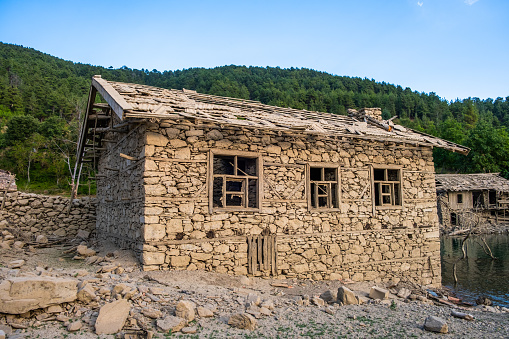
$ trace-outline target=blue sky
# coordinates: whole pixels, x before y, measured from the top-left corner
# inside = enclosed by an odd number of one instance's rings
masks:
[[[0,0],[0,41],[26,46],[71,61],[116,68],[124,66],[141,69],[172,70],[195,67],[213,67],[225,65],[304,67],[339,75],[368,78],[408,87],[419,92],[432,92],[449,100],[469,97],[492,98],[509,96],[509,0],[427,0],[245,1],[129,1],[102,1]]]

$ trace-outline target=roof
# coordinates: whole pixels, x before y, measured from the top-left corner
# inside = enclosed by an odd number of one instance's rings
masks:
[[[446,191],[461,191],[484,190],[493,190],[505,192],[509,192],[509,180],[502,177],[497,173],[478,173],[476,174],[436,174],[436,183],[437,190]]]
[[[373,117],[372,112],[379,109],[367,109],[359,111],[349,110],[349,116],[303,110],[266,105],[256,101],[202,94],[189,90],[164,89],[150,86],[109,81],[95,75],[92,79],[91,94],[86,114],[93,114],[91,106],[95,107],[93,99],[95,91],[99,92],[111,108],[122,121],[134,118],[143,119],[155,118],[160,119],[194,119],[228,125],[258,129],[266,129],[284,131],[297,131],[304,134],[316,134],[330,136],[339,136],[387,142],[407,143],[420,146],[437,147],[464,154],[468,154],[469,148],[435,137],[397,125],[390,121],[381,120],[381,116]],[[86,139],[86,133],[82,129],[82,139]]]
[[[0,191],[17,191],[17,187],[15,181],[15,176],[10,173],[10,172],[3,170],[0,169]]]

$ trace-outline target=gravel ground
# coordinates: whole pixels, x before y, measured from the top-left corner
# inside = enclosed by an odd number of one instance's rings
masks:
[[[336,290],[344,282],[336,281],[293,281],[228,276],[223,274],[198,271],[165,271],[141,272],[135,258],[127,251],[119,251],[109,246],[97,248],[107,264],[113,264],[123,268],[121,274],[107,273],[95,273],[103,266],[95,264],[88,265],[82,260],[73,260],[62,257],[63,249],[50,248],[0,253],[0,278],[18,275],[40,274],[60,276],[73,276],[92,285],[97,292],[97,300],[92,302],[76,302],[65,305],[63,314],[70,317],[71,321],[81,321],[84,326],[77,332],[68,332],[64,322],[37,320],[43,310],[33,311],[22,318],[0,315],[0,329],[13,330],[8,338],[123,338],[123,333],[115,335],[96,335],[93,327],[99,308],[104,304],[115,299],[108,295],[101,295],[98,291],[102,288],[111,289],[120,283],[140,291],[131,301],[131,313],[122,332],[134,334],[129,338],[143,338],[142,333],[151,332],[154,338],[180,337],[187,338],[291,338],[302,337],[339,338],[384,338],[431,337],[444,336],[450,338],[509,338],[509,314],[500,308],[475,307],[460,311],[473,314],[476,320],[470,321],[452,317],[450,312],[458,306],[436,305],[430,300],[416,301],[399,298],[391,294],[389,300],[375,301],[366,297],[372,284],[366,283],[347,284],[365,304],[340,306],[336,304],[320,306],[310,305],[306,306],[298,305],[296,298],[317,296],[328,290]],[[198,318],[189,324],[197,330],[194,334],[162,333],[155,324],[157,320],[144,317],[143,310],[154,309],[161,311],[163,316],[174,314],[176,303],[180,300],[191,300],[198,306],[205,306],[215,311],[212,318]],[[231,315],[246,312],[246,298],[258,295],[262,301],[272,301],[274,306],[269,315],[261,315],[254,331],[234,328],[227,324]],[[429,316],[437,316],[445,320],[449,328],[449,334],[436,334],[423,329],[424,320]],[[13,259],[23,259],[27,262],[18,270],[11,270],[4,267]],[[13,323],[28,327],[19,329],[14,328]],[[274,284],[285,284],[292,287],[271,286]]]

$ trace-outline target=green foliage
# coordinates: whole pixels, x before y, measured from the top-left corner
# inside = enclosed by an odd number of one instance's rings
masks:
[[[27,115],[25,116],[15,116],[10,119],[7,124],[7,131],[5,137],[8,145],[13,145],[19,142],[22,142],[29,138],[38,130],[39,126],[39,121],[32,116]]]
[[[78,117],[84,112],[92,75],[99,74],[109,80],[142,84],[166,88],[189,89],[204,93],[259,101],[265,104],[341,114],[346,114],[349,108],[381,107],[384,120],[398,115],[396,122],[413,129],[471,147],[472,153],[467,157],[438,149],[434,150],[437,172],[452,172],[497,171],[508,168],[507,133],[509,126],[509,97],[483,100],[471,98],[449,102],[432,93],[421,93],[399,86],[364,78],[338,76],[303,68],[226,66],[209,69],[195,68],[165,72],[131,69],[125,66],[119,69],[107,68],[66,61],[26,47],[0,43],[0,168],[14,171],[27,187],[67,189],[70,174],[69,163],[73,163],[78,130]],[[81,188],[88,192],[88,184]],[[29,166],[31,171],[29,183],[28,176]],[[34,155],[34,144],[37,151]]]

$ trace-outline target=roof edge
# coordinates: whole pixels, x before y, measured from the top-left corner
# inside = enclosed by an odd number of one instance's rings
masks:
[[[132,106],[128,103],[124,99],[107,81],[101,78],[101,75],[94,75],[92,79],[92,84],[105,100],[122,121],[124,117],[124,112],[132,109]]]

